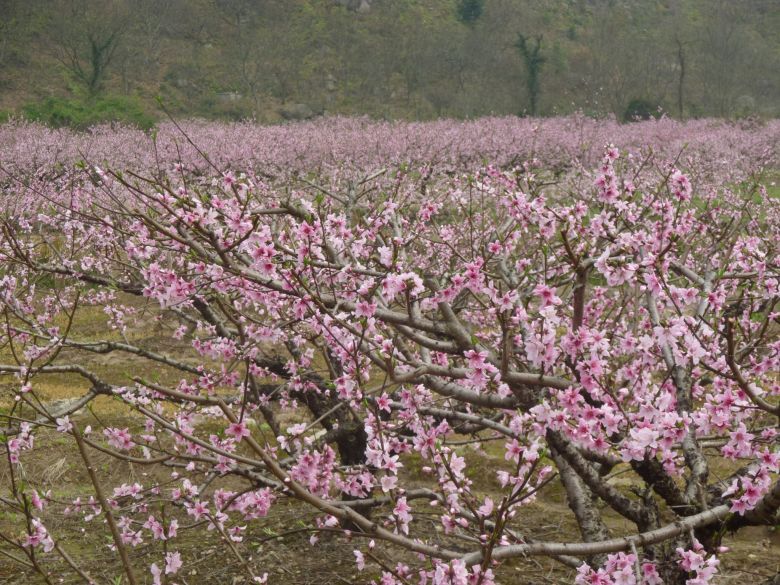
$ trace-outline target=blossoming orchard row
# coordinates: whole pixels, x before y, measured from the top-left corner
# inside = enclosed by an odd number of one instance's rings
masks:
[[[52,160],[10,165],[32,143],[26,138],[11,148],[13,131],[52,140],[50,132],[28,126],[3,130],[5,209],[0,240],[1,373],[13,382],[13,398],[2,414],[8,481],[1,500],[25,519],[2,539],[10,553],[43,575],[56,557],[87,581],[94,580],[76,554],[68,554],[46,519],[62,513],[106,532],[129,583],[172,579],[193,560],[176,545],[182,534],[204,530],[220,535],[237,567],[259,583],[268,577],[245,559],[253,526],[262,526],[271,510],[289,500],[317,515],[307,527],[314,547],[326,532],[345,532],[354,542],[355,571],[375,571],[383,583],[485,584],[499,582],[503,562],[542,555],[575,569],[577,584],[709,584],[730,535],[748,526],[777,524],[780,505],[778,418],[780,414],[780,261],[780,200],[772,192],[775,124],[753,131],[705,122],[690,123],[691,146],[664,142],[681,125],[668,120],[627,127],[581,121],[583,135],[573,119],[537,123],[494,120],[455,127],[448,121],[421,127],[342,121],[250,132],[242,143],[242,127],[188,126],[176,153],[169,127],[163,154],[150,149],[139,168],[121,153],[129,131],[69,139],[59,174]],[[73,462],[87,470],[90,488],[74,501],[22,480],[37,434],[57,433],[76,447]],[[525,517],[530,505],[553,483],[561,484],[577,533],[559,541],[538,540]],[[65,408],[51,409],[38,394],[40,381],[65,374],[80,376],[89,390]],[[92,461],[97,454],[163,471],[142,482],[97,477]],[[476,486],[465,438],[482,450],[501,445],[492,493]],[[78,415],[79,410],[102,395],[136,416],[124,428]],[[163,351],[131,335],[144,298],[168,343]],[[118,355],[147,364],[117,382],[91,367],[94,355]],[[495,134],[491,165],[481,165],[477,155],[494,129],[511,128],[516,153]],[[107,323],[98,335],[79,332],[79,315],[96,307],[104,312]],[[75,153],[93,139],[98,143],[85,164],[74,167]],[[421,458],[423,478],[404,473],[411,456]],[[605,144],[608,131],[629,144],[631,153]],[[164,544],[152,558],[135,553],[146,542]],[[588,133],[599,137],[599,159],[589,156]],[[734,464],[728,478],[711,472],[722,460]],[[620,517],[631,530],[609,529],[607,516]],[[137,136],[126,144],[131,151],[146,140]]]

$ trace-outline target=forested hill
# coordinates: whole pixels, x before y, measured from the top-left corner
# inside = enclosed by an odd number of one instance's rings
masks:
[[[157,98],[175,115],[232,118],[254,117],[262,121],[305,118],[324,113],[412,119],[514,114],[555,115],[582,109],[585,113],[647,116],[661,110],[674,117],[780,115],[780,0],[0,0],[0,110],[65,123],[128,111],[130,116],[158,115]]]

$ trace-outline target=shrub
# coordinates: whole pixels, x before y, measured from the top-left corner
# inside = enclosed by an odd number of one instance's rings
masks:
[[[42,122],[55,127],[61,127],[65,126],[80,129],[84,129],[101,123],[112,122],[118,122],[139,127],[146,130],[154,126],[155,120],[143,107],[137,98],[127,96],[108,95],[89,98],[77,98],[69,99],[58,97],[49,97],[42,101],[25,104],[22,109],[24,115],[29,119]]]
[[[637,98],[630,101],[623,115],[624,122],[630,122],[638,120],[647,120],[660,117],[660,105],[656,102],[647,99]]]
[[[459,20],[464,24],[471,25],[475,23],[482,14],[484,6],[484,0],[460,0],[457,7],[457,15]]]

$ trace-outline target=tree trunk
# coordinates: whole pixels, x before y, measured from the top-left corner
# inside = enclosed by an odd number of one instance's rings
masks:
[[[682,42],[678,38],[676,41],[678,48],[678,55],[677,53],[679,69],[677,97],[678,115],[680,119],[684,119],[684,83],[686,70],[685,69],[685,56]]]

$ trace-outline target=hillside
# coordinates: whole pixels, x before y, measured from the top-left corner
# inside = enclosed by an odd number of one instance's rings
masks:
[[[0,0],[0,110],[66,123],[73,117],[94,115],[95,109],[141,112],[159,117],[157,98],[175,115],[234,119],[254,117],[263,122],[306,118],[324,113],[412,119],[517,114],[553,115],[581,110],[589,114],[648,115],[661,109],[674,117],[779,115],[780,107],[780,1],[771,0],[370,0]]]

